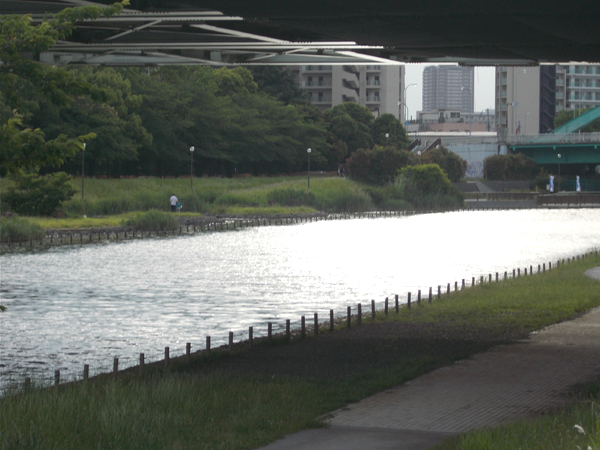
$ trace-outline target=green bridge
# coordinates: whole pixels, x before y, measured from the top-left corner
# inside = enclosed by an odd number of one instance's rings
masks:
[[[521,153],[533,159],[538,164],[545,165],[572,164],[600,165],[600,132],[590,133],[583,133],[579,131],[587,125],[600,118],[600,107],[596,107],[582,114],[547,134],[541,135],[522,135],[510,136],[508,140],[508,148],[515,153]]]

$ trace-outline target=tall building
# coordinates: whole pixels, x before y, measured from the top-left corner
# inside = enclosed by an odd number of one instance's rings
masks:
[[[496,113],[495,120],[497,129],[506,128],[508,135],[521,134],[541,134],[546,133],[554,128],[553,122],[557,113],[563,109],[574,110],[600,106],[600,65],[547,65],[538,67],[496,67]]]
[[[441,110],[458,110],[464,113],[474,113],[474,68],[457,66],[443,65],[441,66],[429,66],[424,69],[423,74],[423,99],[422,106],[424,111]]]
[[[327,109],[344,102],[352,101],[366,107],[377,117],[382,114],[389,113],[400,119],[405,120],[403,107],[404,79],[405,75],[404,66],[389,65],[306,65],[290,67],[291,70],[296,72],[300,87],[307,90],[311,103],[323,109]]]

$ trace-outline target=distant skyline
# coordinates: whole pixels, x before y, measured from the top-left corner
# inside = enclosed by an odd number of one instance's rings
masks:
[[[495,77],[495,67],[475,67],[474,78],[474,86],[475,96],[474,100],[475,106],[475,112],[479,112],[489,108],[493,110],[495,102],[495,93],[494,89]],[[409,115],[412,119],[416,119],[416,112],[422,110],[422,93],[423,85],[422,76],[424,68],[431,65],[439,65],[437,64],[407,64],[405,67],[405,87],[416,82],[417,86],[413,86],[407,89],[406,95]]]

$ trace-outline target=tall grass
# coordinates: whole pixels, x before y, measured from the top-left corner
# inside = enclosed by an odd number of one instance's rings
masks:
[[[42,239],[45,235],[45,230],[40,226],[26,219],[18,217],[0,217],[0,241],[4,242],[9,241],[13,242],[26,241],[32,239]]]
[[[178,219],[176,218],[175,214],[152,209],[150,211],[143,213],[138,213],[136,216],[125,221],[125,225],[139,230],[150,231],[155,231],[174,230],[178,229],[179,225]]]
[[[319,425],[317,418],[348,403],[399,384],[486,346],[469,346],[466,341],[459,345],[453,340],[443,343],[446,331],[461,330],[472,341],[471,331],[482,330],[490,345],[574,316],[600,304],[599,282],[582,275],[586,269],[600,265],[600,255],[596,255],[542,274],[487,284],[445,295],[429,304],[401,309],[399,315],[378,313],[374,320],[364,320],[363,327],[385,320],[397,320],[415,324],[435,324],[440,331],[430,339],[422,335],[410,343],[411,356],[395,359],[389,364],[366,365],[356,372],[333,379],[292,376],[265,377],[253,375],[234,375],[227,372],[199,375],[171,372],[154,372],[144,377],[121,377],[118,381],[102,378],[90,382],[11,394],[0,399],[0,449],[245,449],[258,447],[290,433]],[[534,446],[535,437],[547,433],[552,423],[538,426],[537,422],[523,422],[513,431],[489,431],[480,437],[465,438],[444,449],[543,448],[577,448],[573,444],[586,446],[586,440],[574,440],[573,425],[580,424],[597,444],[598,440],[597,405],[590,416],[584,416],[582,411],[592,406],[588,404],[561,422],[556,439],[547,438],[544,445]],[[392,335],[369,341],[369,353],[383,355],[397,344]],[[344,344],[349,347],[332,346],[330,351],[355,353],[357,340],[351,339]],[[515,439],[503,441],[504,434],[513,434]]]

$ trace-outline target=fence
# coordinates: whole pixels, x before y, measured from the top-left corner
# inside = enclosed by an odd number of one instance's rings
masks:
[[[258,340],[265,343],[271,343],[276,339],[290,341],[306,338],[308,334],[317,335],[322,331],[334,332],[336,327],[349,329],[355,326],[361,326],[363,318],[369,318],[374,319],[379,312],[387,316],[391,313],[399,314],[401,308],[411,309],[414,303],[418,305],[432,303],[434,296],[438,299],[445,295],[461,290],[481,284],[502,281],[523,276],[530,276],[534,274],[534,266],[530,265],[521,272],[521,268],[512,269],[512,273],[506,270],[502,275],[497,271],[494,277],[491,273],[486,277],[480,276],[479,280],[472,276],[470,283],[465,279],[451,283],[444,285],[438,285],[435,294],[431,286],[425,294],[419,289],[414,300],[411,291],[407,293],[406,303],[400,304],[399,294],[393,294],[393,298],[386,297],[383,302],[383,308],[378,309],[375,300],[370,301],[370,311],[363,311],[361,303],[357,303],[356,310],[349,306],[340,314],[336,315],[332,308],[329,312],[329,316],[327,321],[320,323],[317,312],[312,316],[313,322],[312,326],[307,324],[306,316],[300,316],[300,328],[292,329],[290,319],[286,319],[285,324],[266,323],[266,335],[255,339],[253,326],[249,326],[247,336],[235,343],[234,331],[230,331],[228,337],[228,343],[213,349],[211,345],[211,336],[206,336],[206,346],[192,354],[191,342],[186,343],[185,353],[173,359],[170,347],[165,347],[163,359],[150,363],[156,366],[161,366],[166,369],[172,364],[174,359],[191,365],[192,358],[208,356],[213,352],[233,352],[250,351]],[[119,357],[114,357],[111,374],[97,374],[99,375],[111,375],[115,379],[126,370],[130,373],[135,372],[142,376],[149,364],[144,353],[139,353],[139,365],[125,369],[119,369]],[[557,261],[555,267],[575,261],[586,258],[592,254],[598,255],[599,250],[595,249],[581,255]],[[537,274],[552,270],[553,266],[551,262],[537,265]],[[88,381],[90,377],[90,367],[87,363],[83,365],[83,381]],[[61,383],[61,375],[60,370],[56,370],[54,376],[54,386],[59,387]],[[31,385],[31,379],[26,377],[24,385],[27,390]],[[279,325],[279,331],[275,334],[273,325]]]

